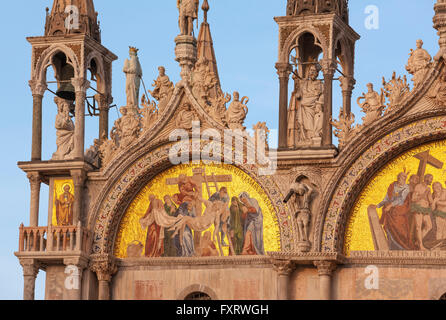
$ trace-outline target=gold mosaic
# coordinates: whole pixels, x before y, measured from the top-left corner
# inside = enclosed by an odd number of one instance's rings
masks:
[[[158,175],[146,186],[142,189],[129,206],[121,222],[115,244],[114,254],[117,258],[135,257],[167,257],[214,256],[243,254],[260,255],[269,252],[280,251],[280,234],[275,211],[268,197],[262,188],[247,174],[234,166],[223,164],[190,164],[176,166]],[[207,215],[205,203],[200,204],[202,213],[196,214],[197,208],[187,203],[198,203],[189,198],[186,183],[180,184],[181,178],[185,181],[190,178],[196,183],[195,189],[191,187],[204,200],[213,199],[213,203],[223,203],[223,211],[228,214],[227,218],[220,221],[224,226],[227,221],[226,228],[219,227],[220,232],[215,233],[223,237],[219,244],[218,237],[213,238],[216,222],[209,226],[205,218],[188,220],[183,229],[175,227],[175,218],[187,216],[191,211],[195,212],[195,218]],[[227,198],[223,197],[219,198],[225,188]],[[149,195],[154,195],[150,202]],[[173,234],[178,229],[178,235]],[[201,231],[203,226],[208,228]]]
[[[400,250],[444,250],[446,235],[446,206],[442,206],[442,201],[446,199],[445,183],[446,179],[446,141],[441,141],[424,145],[411,150],[387,164],[364,188],[356,202],[348,220],[344,242],[344,255],[349,256],[352,251]],[[432,175],[431,181],[423,185],[426,175]],[[397,184],[399,174],[403,183]]]

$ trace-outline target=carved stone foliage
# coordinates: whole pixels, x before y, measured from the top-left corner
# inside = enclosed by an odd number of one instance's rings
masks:
[[[428,97],[429,98],[433,100],[436,107],[443,107],[446,103],[446,73],[443,73],[440,77],[438,82],[430,89],[427,95]]]
[[[118,270],[116,263],[114,259],[108,255],[104,254],[99,254],[97,255],[92,255],[89,267],[91,271],[95,272],[99,281],[105,281],[110,282],[112,277]]]
[[[334,262],[330,261],[326,261],[322,260],[323,261],[315,261],[314,264],[317,268],[319,277],[320,276],[331,276],[336,269],[337,268],[337,264]]]
[[[337,138],[338,136],[339,142],[339,148],[342,149],[349,142],[353,139],[360,129],[359,125],[355,126],[351,126],[355,123],[355,118],[354,113],[346,114],[342,108],[340,111],[339,120],[332,120],[331,123],[335,129],[334,128],[334,133]]]
[[[396,72],[394,72],[391,80],[388,81],[387,82],[383,76],[383,90],[384,94],[389,101],[387,105],[387,109],[385,110],[385,114],[391,113],[393,111],[397,108],[405,97],[410,93],[410,89],[405,75],[402,79],[400,75],[397,79]]]

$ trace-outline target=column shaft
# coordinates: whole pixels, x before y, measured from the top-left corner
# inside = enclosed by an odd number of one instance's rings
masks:
[[[31,161],[42,161],[42,105],[43,95],[37,94],[33,94],[33,110],[32,133],[32,144]]]
[[[280,64],[276,64],[276,69],[278,70],[280,90],[279,88],[279,149],[288,149],[288,90],[289,78],[291,67],[288,63],[284,64]]]
[[[40,196],[41,182],[41,178],[39,174],[37,173],[29,173],[28,178],[30,182],[31,197],[30,204],[30,227],[36,227],[38,226],[39,218],[39,210]]]

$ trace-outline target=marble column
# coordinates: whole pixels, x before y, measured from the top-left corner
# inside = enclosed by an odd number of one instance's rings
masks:
[[[66,293],[66,300],[82,300],[82,275],[84,270],[88,265],[86,259],[82,258],[69,258],[64,260],[64,265],[66,266],[65,271],[65,284],[64,282]]]
[[[30,80],[29,84],[31,88],[33,97],[33,111],[32,134],[32,142],[31,161],[42,161],[42,102],[44,94],[48,86],[44,83],[40,83],[34,80]]]
[[[332,275],[336,268],[336,263],[331,261],[315,261],[314,264],[317,268],[319,277],[320,295],[320,300],[332,300]]]
[[[90,82],[83,78],[73,78],[72,83],[75,89],[76,100],[75,103],[75,121],[74,144],[74,158],[77,160],[84,160],[85,145],[85,108],[86,92],[90,85]]]
[[[93,256],[90,265],[90,269],[97,275],[98,281],[98,300],[111,300],[110,289],[110,284],[113,276],[117,271],[117,267],[115,261],[107,255],[101,255],[97,256]]]
[[[341,84],[343,99],[343,105],[344,111],[346,116],[349,117],[351,113],[351,104],[352,92],[356,83],[355,79],[352,77],[341,77]]]
[[[288,91],[289,77],[292,70],[292,66],[288,63],[277,63],[276,65],[277,73],[279,77],[280,90],[279,93],[279,149],[288,149]]]
[[[37,171],[32,173],[28,173],[27,176],[29,180],[30,184],[31,195],[30,206],[30,227],[37,227],[39,223],[39,212],[40,194],[41,184],[42,180],[40,175]]]
[[[325,100],[324,109],[324,122],[322,140],[322,145],[328,147],[332,146],[333,142],[333,131],[331,122],[333,110],[332,106],[333,102],[333,78],[336,71],[337,65],[336,61],[327,59],[328,60],[322,60],[322,69],[324,76],[324,81],[325,89],[324,96]]]
[[[83,197],[85,180],[86,180],[86,173],[82,170],[72,170],[71,172],[71,176],[73,180],[74,188],[74,194],[73,217],[73,225],[78,225],[78,222],[82,220]]]
[[[276,272],[278,277],[277,288],[277,300],[289,300],[289,290],[290,276],[295,269],[295,265],[291,261],[283,260],[285,261],[279,260],[273,262],[273,267]]]
[[[95,98],[98,103],[99,107],[99,140],[102,142],[108,139],[109,125],[109,107],[113,100],[111,97],[107,97],[101,94],[97,94],[96,93]]]
[[[33,259],[23,259],[19,261],[23,268],[24,284],[24,300],[34,300],[35,298],[35,283],[37,275],[39,271],[39,264]]]

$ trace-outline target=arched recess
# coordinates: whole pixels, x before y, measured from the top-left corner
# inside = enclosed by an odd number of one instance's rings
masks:
[[[94,78],[97,85],[97,91],[105,95],[106,95],[111,91],[107,86],[107,81],[103,61],[103,59],[98,52],[94,51],[87,56],[86,61],[86,69],[89,70]]]
[[[446,139],[446,115],[426,118],[411,122],[396,128],[390,133],[377,139],[374,143],[370,143],[366,150],[357,149],[349,162],[344,163],[343,170],[339,171],[332,181],[324,196],[324,206],[320,215],[321,219],[317,222],[314,242],[318,245],[318,251],[342,253],[345,229],[349,215],[358,197],[365,186],[375,174],[379,172],[388,162],[409,150],[427,143]]]
[[[56,44],[48,48],[44,51],[39,59],[36,64],[36,67],[34,68],[32,78],[39,83],[46,83],[46,74],[47,68],[53,65],[53,60],[55,56],[59,53],[63,53],[67,58],[66,62],[73,67],[74,71],[74,78],[82,77],[83,73],[80,63],[78,58],[72,49],[62,44]]]
[[[177,296],[177,300],[200,300],[198,299],[187,299],[191,297],[192,297],[192,295],[199,293],[201,293],[207,296],[212,300],[218,300],[218,297],[216,293],[210,287],[203,285],[198,284],[194,284],[194,285],[189,286],[181,291],[179,295]]]
[[[328,45],[329,47],[328,39],[319,30],[312,26],[303,26],[298,28],[291,33],[286,39],[281,50],[279,58],[279,63],[289,63],[289,57],[293,49],[299,44],[299,40],[303,35],[308,33],[312,35],[318,45],[319,43],[325,58],[328,53]]]
[[[124,163],[118,168],[118,172],[116,178],[105,186],[103,190],[99,193],[101,195],[93,207],[93,211],[90,216],[89,225],[90,229],[94,230],[92,249],[92,254],[113,254],[116,239],[121,221],[125,214],[129,205],[139,192],[155,177],[173,166],[169,159],[169,153],[173,143],[149,148],[141,157],[129,165]],[[247,165],[233,165],[251,177],[266,194],[273,208],[276,216],[280,234],[281,250],[291,252],[294,248],[293,223],[284,207],[279,189],[271,176],[262,176],[258,174],[258,167],[254,165]]]

